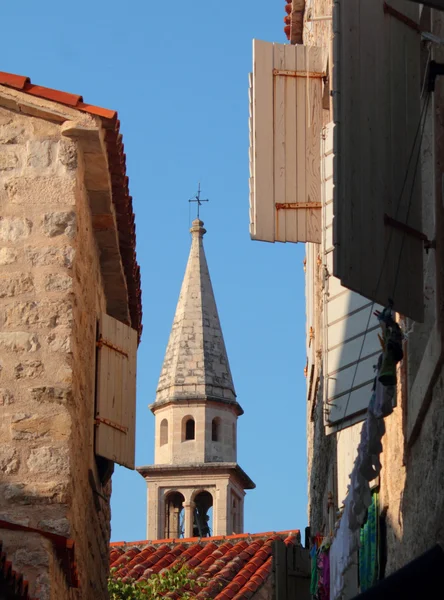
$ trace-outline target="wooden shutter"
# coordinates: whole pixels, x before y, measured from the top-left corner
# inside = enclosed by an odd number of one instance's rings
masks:
[[[321,48],[276,44],[253,40],[253,73],[250,77],[250,234],[252,239],[273,242],[321,242],[320,180],[320,134],[322,122],[322,78],[324,74],[323,52]]]
[[[397,210],[410,155],[420,118],[420,37],[418,25],[419,13],[417,4],[404,0],[338,0],[334,3],[333,98],[335,127],[335,193],[334,200],[335,230],[334,273],[345,286],[385,306],[389,298],[393,298],[395,310],[417,321],[423,320],[423,241],[384,223],[386,215],[421,231],[420,171],[413,182],[417,153],[413,156],[405,189]]]
[[[290,544],[286,545],[282,539],[276,539],[272,544],[273,567],[274,577],[274,596],[276,600],[293,600],[296,598],[310,598],[310,558],[308,549],[303,548],[300,544]]]
[[[371,301],[343,287],[338,279],[332,275],[333,269],[333,197],[334,193],[333,180],[333,125],[331,122],[323,131],[322,152],[323,156],[322,167],[323,231],[324,262],[326,267],[324,286],[324,370],[324,391],[326,432],[330,433],[349,426],[364,419],[371,396],[372,383],[375,375],[373,367],[381,350],[377,335],[379,328],[378,320],[373,316],[368,316],[380,306],[373,307]]]
[[[135,426],[136,404],[136,370],[137,332],[119,321],[103,313],[99,323],[98,347],[96,401],[96,423],[95,452],[99,455],[131,469],[135,469]]]

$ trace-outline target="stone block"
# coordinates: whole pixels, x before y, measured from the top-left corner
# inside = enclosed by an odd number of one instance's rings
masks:
[[[74,178],[62,177],[16,177],[8,180],[5,185],[10,203],[30,205],[74,205],[76,200],[75,193],[76,182]]]
[[[70,140],[63,139],[59,144],[59,161],[69,170],[73,170],[77,168],[77,147],[75,142]]]
[[[48,140],[39,141],[41,140],[30,140],[27,144],[27,156],[26,158],[27,166],[36,169],[43,169],[48,167],[51,163],[52,148],[54,143]]]
[[[45,139],[52,138],[55,140],[60,138],[60,128],[58,124],[38,118],[39,119],[31,119],[31,135],[28,137],[39,138],[43,138]]]
[[[19,159],[16,151],[14,147],[2,146],[0,144],[0,171],[7,171],[15,169],[18,165]]]
[[[16,242],[29,236],[32,229],[32,223],[28,218],[10,217],[2,217],[0,220],[0,241],[11,242]]]
[[[53,386],[55,387],[45,386],[40,387],[35,387],[30,389],[31,397],[34,401],[41,403],[48,403],[67,404],[72,401],[72,392],[71,388],[65,387]]]
[[[12,419],[11,430],[12,439],[25,440],[50,439],[53,441],[61,441],[66,440],[69,436],[71,428],[71,421],[69,415],[65,413],[57,413],[43,416],[31,415],[26,415],[18,420]]]
[[[14,513],[14,516],[12,516],[8,513],[0,513],[0,520],[6,521],[10,523],[13,523],[21,525],[28,527],[30,522],[31,521],[27,518],[23,518],[17,517]]]
[[[16,450],[12,447],[2,444],[0,447],[0,473],[3,473],[7,475],[13,474],[17,472],[19,468],[20,462],[19,456]]]
[[[60,292],[69,290],[72,286],[72,277],[61,273],[57,273],[53,274],[49,274],[45,277],[45,281],[44,286],[46,291],[53,291]]]
[[[14,373],[15,379],[32,379],[41,376],[44,371],[44,366],[42,362],[38,360],[26,360],[28,361],[23,361],[17,364],[14,369]]]
[[[14,123],[7,123],[1,124],[0,122],[0,144],[16,144],[24,139],[24,135],[25,129],[22,125]]]
[[[71,367],[65,364],[64,363],[57,371],[56,376],[56,380],[59,382],[67,384],[72,382],[72,371]]]
[[[75,251],[71,246],[64,246],[60,247],[56,246],[51,246],[47,247],[26,247],[26,259],[34,266],[46,266],[55,265],[71,269],[72,267]],[[1,261],[1,249],[0,252],[0,265]]]
[[[4,247],[0,249],[0,265],[7,265],[12,264],[17,261],[18,255],[18,251],[12,248]]]
[[[71,529],[69,521],[65,517],[60,519],[47,519],[41,520],[38,524],[38,528],[47,531],[60,535],[67,537],[71,536]]]
[[[0,332],[0,350],[4,350],[18,352],[36,352],[40,347],[38,336],[36,334],[25,332]]]
[[[69,472],[70,461],[69,460],[68,449],[64,447],[60,448],[48,447],[39,447],[31,450],[27,463],[28,468],[30,472],[48,476],[52,476],[57,475],[63,477],[67,476]]]
[[[19,295],[24,293],[34,291],[34,284],[32,276],[26,273],[12,274],[0,276],[0,298],[11,297]]]
[[[42,229],[44,234],[49,237],[55,237],[61,235],[66,235],[70,237],[73,237],[76,231],[76,215],[74,211],[58,211],[45,214],[42,221]]]
[[[43,549],[39,550],[35,549],[31,550],[24,549],[20,549],[15,552],[14,559],[14,564],[18,566],[35,567],[49,566],[49,556],[47,551]]]
[[[5,326],[9,328],[19,328],[23,326],[51,328],[62,327],[70,327],[72,323],[72,304],[71,300],[65,299],[60,300],[48,301],[41,301],[37,302],[33,301],[20,301],[9,304],[5,307]]]
[[[4,388],[0,388],[0,406],[4,406],[9,405],[14,403],[14,396],[10,390]]]
[[[53,333],[47,336],[46,341],[48,348],[51,352],[56,352],[71,353],[71,337],[69,334]]]
[[[68,488],[66,483],[60,483],[51,482],[47,483],[40,483],[35,485],[17,484],[0,484],[0,497],[9,502],[15,506],[20,505],[43,505],[59,503],[66,503],[69,499]]]
[[[36,578],[35,591],[36,595],[38,596],[39,600],[51,600],[51,592],[50,581],[49,577],[47,573],[42,573]]]

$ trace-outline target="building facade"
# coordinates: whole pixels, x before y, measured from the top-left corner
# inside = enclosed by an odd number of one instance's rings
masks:
[[[33,85],[28,78],[0,72],[0,303],[1,307],[0,336],[0,530],[3,552],[29,583],[29,596],[44,600],[80,597],[93,600],[107,597],[111,478],[114,462],[134,468],[135,369],[138,339],[141,333],[140,277],[136,260],[134,218],[125,170],[125,157],[116,112],[85,104],[80,96]]]
[[[254,43],[255,63],[250,82],[250,232],[253,239],[265,241],[305,242],[307,349],[307,424],[309,519],[312,534],[332,538],[332,598],[350,598],[359,592],[359,567],[363,533],[372,501],[377,503],[379,569],[372,573],[371,584],[403,567],[442,539],[444,512],[442,497],[444,467],[441,430],[443,414],[442,371],[442,256],[443,132],[442,112],[444,84],[439,72],[443,57],[443,16],[436,3],[310,0],[287,3],[286,32],[290,45]],[[387,367],[389,327],[375,313],[389,306],[404,335],[403,360],[390,366],[391,385],[380,387],[381,368]],[[380,392],[385,402],[384,411],[376,415],[372,401]],[[377,431],[371,451],[364,434]],[[364,474],[366,459],[372,468]],[[342,521],[337,515],[343,506]]]
[[[154,402],[150,407],[155,417],[155,465],[137,468],[147,482],[148,495],[147,538],[154,539],[233,534],[243,533],[244,498],[246,489],[253,489],[255,485],[237,463],[237,418],[244,413],[237,401],[203,245],[204,223],[198,219],[193,222],[191,230],[192,240],[190,253]]]

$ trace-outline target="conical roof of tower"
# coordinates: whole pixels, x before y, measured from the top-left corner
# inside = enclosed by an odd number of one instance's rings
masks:
[[[192,224],[191,232],[192,238],[190,253],[160,376],[153,410],[159,404],[173,401],[210,400],[236,404],[240,413],[241,410],[236,401],[236,396],[211,281],[203,245],[203,236],[206,232],[201,221],[197,218]]]

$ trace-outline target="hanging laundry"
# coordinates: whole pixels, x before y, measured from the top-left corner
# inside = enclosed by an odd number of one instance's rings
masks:
[[[372,496],[372,502],[368,510],[368,515],[367,520],[361,529],[360,534],[359,563],[359,576],[361,592],[365,591],[371,587],[376,583],[378,576],[378,546],[379,542],[378,535],[378,521],[379,517],[378,502],[378,495],[375,491]]]
[[[378,378],[383,385],[390,386],[396,385],[396,364],[401,361],[403,357],[403,348],[402,350],[403,335],[398,323],[394,322],[392,308],[389,306],[381,312],[377,311],[375,313],[380,323],[381,328],[383,332],[383,342],[384,348],[382,362]]]
[[[380,323],[383,334],[382,339],[383,352],[378,361],[373,389],[368,408],[366,419],[363,423],[358,451],[351,474],[342,516],[335,529],[335,535],[330,551],[330,600],[339,600],[344,597],[345,575],[352,565],[354,554],[358,549],[360,544],[361,527],[365,520],[369,508],[373,506],[373,499],[370,489],[370,483],[381,471],[380,455],[382,451],[382,439],[385,433],[384,417],[388,416],[393,410],[393,398],[395,393],[396,375],[396,366],[403,356],[402,344],[403,334],[399,326],[393,319],[392,307],[388,307],[381,312],[375,313]],[[373,555],[374,546],[370,528],[365,534],[365,544],[363,568],[364,585],[368,585],[372,578],[374,560]],[[373,522],[372,507],[369,519]]]
[[[317,553],[317,547],[315,542],[310,550],[311,566],[311,579],[310,592],[312,596],[316,596],[318,588],[318,576]]]
[[[331,539],[327,536],[322,543],[318,551],[318,587],[317,598],[320,600],[330,600],[330,560],[329,555]]]

